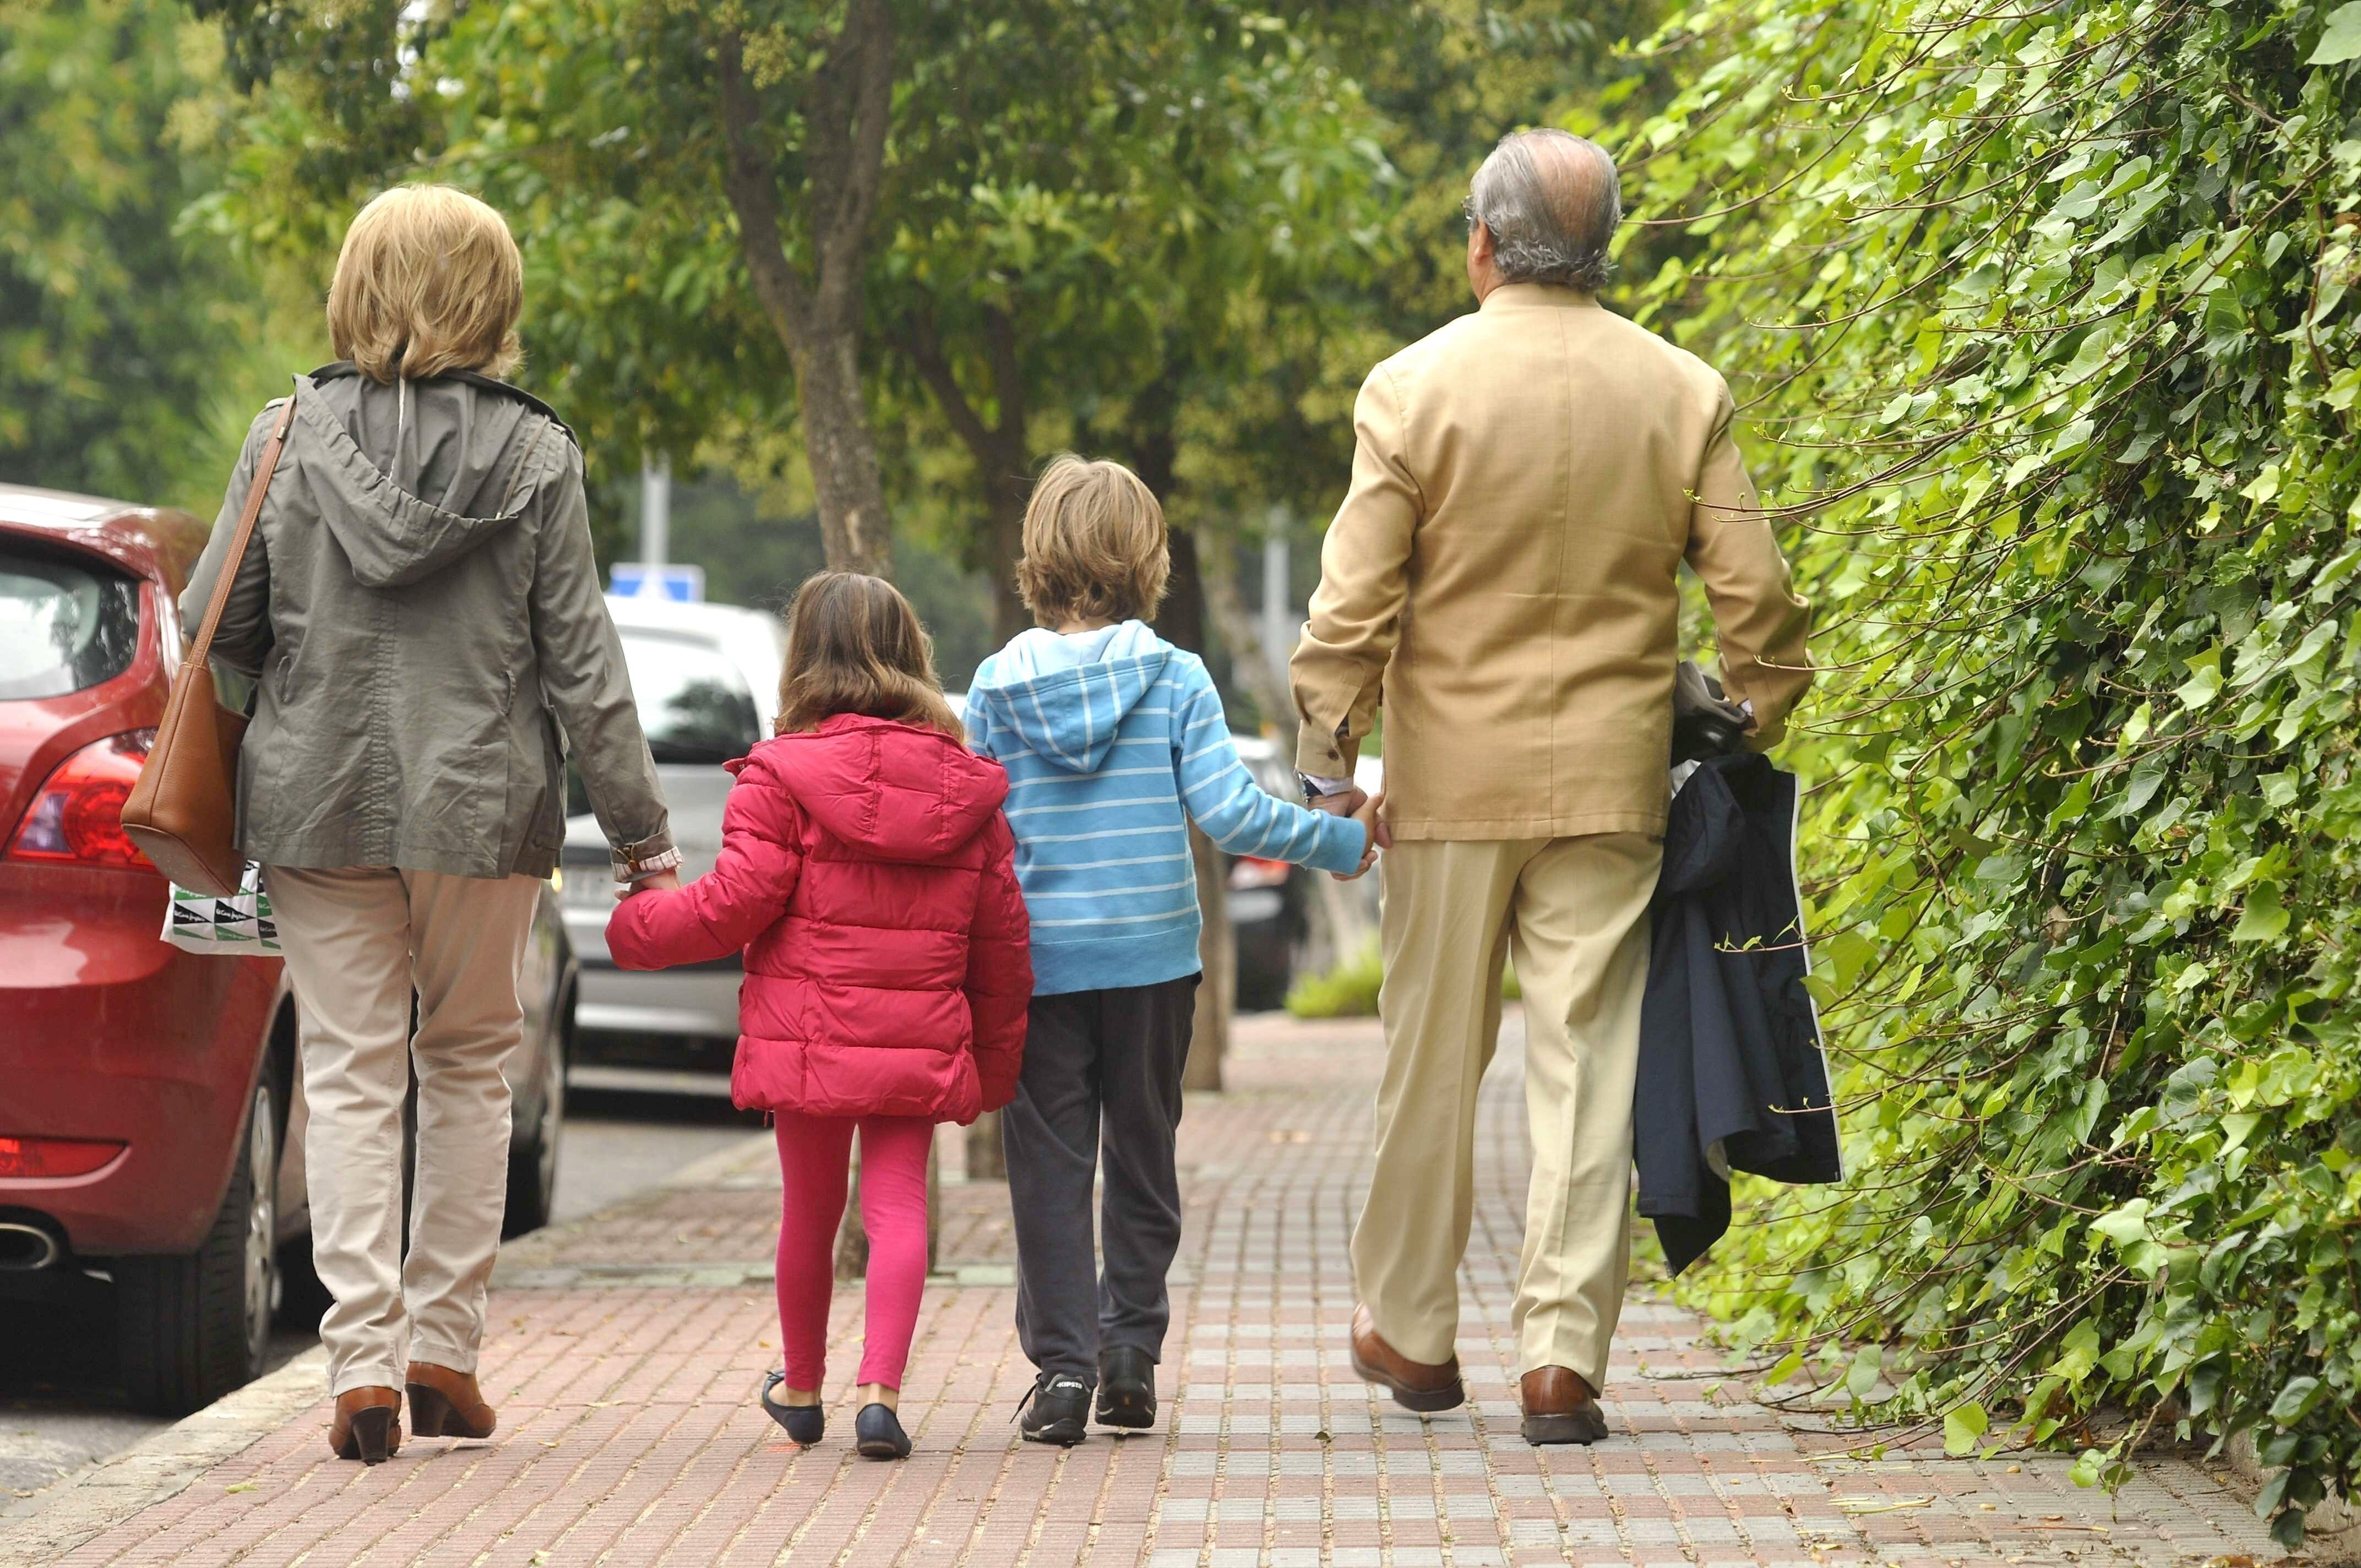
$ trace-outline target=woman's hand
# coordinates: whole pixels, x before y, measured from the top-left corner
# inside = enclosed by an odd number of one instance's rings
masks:
[[[678,889],[683,883],[676,869],[668,869],[632,882],[618,884],[616,895],[619,902],[636,893],[643,891],[667,891]]]

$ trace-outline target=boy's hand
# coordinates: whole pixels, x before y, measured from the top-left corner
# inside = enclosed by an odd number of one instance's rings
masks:
[[[616,898],[620,902],[636,893],[643,891],[667,891],[678,889],[682,884],[677,870],[664,870],[634,882],[617,884]]]

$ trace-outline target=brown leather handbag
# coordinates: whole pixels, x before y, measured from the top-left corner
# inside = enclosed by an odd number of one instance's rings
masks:
[[[258,461],[252,482],[195,641],[174,678],[157,738],[120,814],[125,831],[157,867],[176,884],[217,897],[233,896],[239,889],[246,862],[236,845],[236,757],[248,719],[219,704],[209,660],[210,647],[250,539],[294,413],[295,398],[288,397]]]

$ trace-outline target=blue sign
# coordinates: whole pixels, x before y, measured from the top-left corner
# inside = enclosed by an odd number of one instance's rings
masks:
[[[645,564],[617,562],[610,568],[610,592],[620,597],[641,597],[683,602],[701,602],[705,596],[705,575],[702,566],[694,565],[649,565]]]

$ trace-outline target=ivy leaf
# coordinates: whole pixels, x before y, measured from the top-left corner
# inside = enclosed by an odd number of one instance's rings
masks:
[[[2321,38],[2305,63],[2312,65],[2336,65],[2361,58],[2361,0],[2352,0],[2329,15]]]
[[[2218,642],[2206,652],[2185,662],[2192,673],[2191,679],[2176,689],[2175,695],[2184,707],[2193,710],[2208,706],[2220,693],[2224,683],[2220,666],[2224,650]]]
[[[2319,1378],[2307,1376],[2292,1379],[2283,1386],[2269,1409],[2270,1419],[2283,1426],[2292,1425],[2302,1419],[2318,1398],[2322,1386]]]
[[[2290,915],[2282,904],[2278,884],[2267,883],[2256,886],[2248,893],[2241,916],[2230,936],[2234,942],[2262,942],[2274,940],[2283,935],[2290,924]]]
[[[1979,1441],[1989,1429],[1989,1416],[1982,1402],[1970,1402],[1953,1409],[1946,1415],[1944,1424],[1946,1453],[1956,1458],[1974,1452]]]

